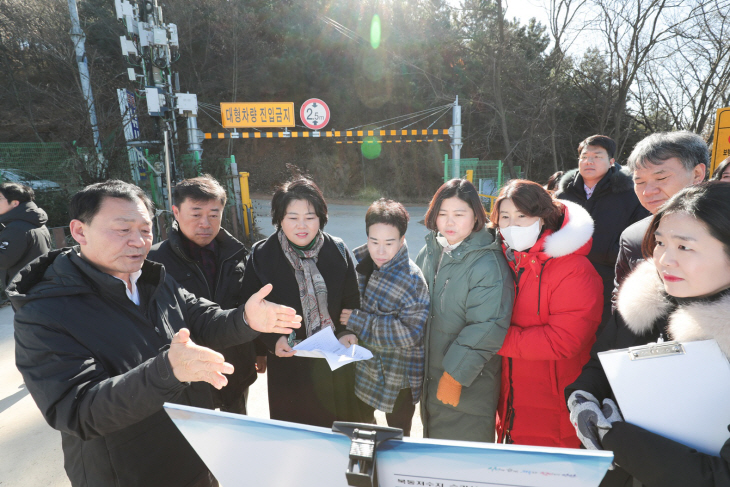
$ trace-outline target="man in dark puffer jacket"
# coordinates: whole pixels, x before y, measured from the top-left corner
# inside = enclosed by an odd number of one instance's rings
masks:
[[[233,369],[223,356],[207,347],[221,348],[251,341],[261,332],[286,333],[300,326],[294,310],[264,301],[272,286],[265,286],[239,308],[225,311],[210,301],[194,297],[167,275],[162,265],[145,260],[152,241],[151,201],[138,187],[116,180],[91,185],[75,195],[70,204],[70,232],[80,246],[53,251],[25,267],[12,281],[7,291],[15,311],[16,364],[28,389],[48,424],[61,432],[66,472],[73,486],[135,486],[206,487],[218,484],[162,408],[165,401],[198,406],[202,395],[193,390],[205,381],[220,389]]]
[[[48,229],[44,226],[48,219],[45,211],[38,207],[34,202],[34,192],[32,188],[16,183],[2,183],[0,187],[0,285],[7,286],[14,276],[26,265],[38,257],[48,252],[51,248],[51,238]]]
[[[149,252],[148,259],[163,264],[167,272],[184,288],[199,298],[204,298],[214,302],[224,309],[236,308],[242,304],[242,288],[245,260],[248,253],[243,244],[220,226],[226,201],[225,189],[213,178],[205,175],[200,177],[183,180],[173,188],[173,211],[175,218],[167,240],[154,245]],[[219,392],[210,386],[215,406],[224,411],[246,415],[246,399],[249,387],[257,378],[257,359],[254,341],[218,350],[234,368],[234,373],[228,377],[228,385]],[[265,369],[266,349],[261,344],[258,372],[263,373]]]
[[[608,137],[600,135],[594,135],[582,141],[578,148],[579,156],[579,168],[568,172],[561,178],[556,198],[577,203],[588,211],[595,223],[592,246],[588,258],[602,279],[604,287],[604,306],[601,324],[597,333],[601,332],[611,314],[611,298],[614,282],[614,270],[618,256],[620,235],[627,227],[649,215],[648,211],[642,207],[634,191],[634,186],[631,173],[616,163],[614,158],[616,143]]]

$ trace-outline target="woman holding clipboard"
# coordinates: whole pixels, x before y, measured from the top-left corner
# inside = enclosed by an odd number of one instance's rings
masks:
[[[618,349],[647,344],[662,339],[682,342],[715,339],[725,356],[730,357],[730,229],[730,183],[713,181],[686,188],[671,198],[653,218],[644,240],[643,249],[647,261],[639,265],[619,288],[617,322],[610,325],[598,339],[606,344],[603,350]],[[689,447],[623,421],[606,376],[594,372],[588,381],[584,376],[566,389],[571,418],[579,438],[587,448],[613,451],[616,468],[608,472],[600,486],[651,486],[671,487],[730,486],[730,439],[722,448],[718,457],[700,453]]]

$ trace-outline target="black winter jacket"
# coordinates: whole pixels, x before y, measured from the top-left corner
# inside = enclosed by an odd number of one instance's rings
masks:
[[[614,287],[615,269],[619,251],[619,240],[622,233],[627,227],[649,215],[648,211],[640,204],[635,192],[631,172],[615,163],[597,184],[590,199],[586,198],[583,179],[578,169],[571,170],[561,178],[556,198],[577,203],[587,210],[595,223],[592,246],[588,258],[601,277],[604,285],[604,311],[599,333],[605,327],[610,315],[611,296]]]
[[[730,333],[728,329],[728,317],[730,313],[730,293],[726,292],[718,295],[712,301],[692,299],[676,300],[667,296],[652,261],[639,264],[630,276],[623,281],[619,294],[618,310],[613,316],[619,318],[606,328],[591,352],[591,359],[575,382],[565,389],[566,400],[576,389],[592,393],[601,403],[605,397],[616,399],[596,355],[600,351],[625,348],[655,342],[660,337],[685,341],[715,338],[726,355],[730,357]],[[614,460],[618,466],[608,472],[600,487],[688,487],[730,486],[730,440],[724,444],[719,457],[702,454],[691,448],[626,422],[617,422],[603,438],[603,447],[614,452]]]
[[[351,363],[331,372],[326,360],[300,357],[278,357],[274,354],[276,341],[283,335],[275,334],[262,334],[261,339],[272,353],[268,357],[267,380],[270,418],[330,428],[333,421],[362,421],[369,418],[360,415],[363,403],[355,396],[354,389],[355,364]],[[281,248],[277,231],[267,239],[254,244],[246,266],[244,281],[244,300],[248,298],[266,284],[272,283],[273,289],[266,299],[272,302],[294,308],[298,314],[304,316],[294,271]],[[354,263],[350,252],[345,248],[345,257],[341,253],[334,238],[324,233],[325,242],[319,253],[317,266],[326,284],[328,295],[328,311],[335,325],[337,337],[345,333],[345,327],[338,322],[343,309],[358,309],[360,304],[359,292]],[[303,326],[296,330],[296,339],[301,340],[306,338],[306,330]]]
[[[204,298],[214,302],[224,309],[236,308],[246,303],[242,299],[242,288],[245,260],[248,253],[243,244],[225,230],[221,228],[215,240],[218,245],[217,274],[217,282],[215,288],[211,289],[200,266],[190,258],[185,250],[178,222],[174,220],[168,239],[153,246],[148,255],[147,259],[163,264],[167,273],[189,292],[200,298]],[[220,391],[208,385],[216,406],[225,411],[246,414],[244,391],[258,378],[255,367],[256,353],[254,342],[243,344],[218,350],[234,366],[235,372],[227,376],[229,384]]]
[[[46,212],[32,201],[21,203],[15,208],[0,216],[0,282],[3,286],[7,286],[14,276],[29,263],[38,257],[50,251],[51,247],[51,236],[45,225],[48,219]]]
[[[621,234],[619,248],[619,252],[615,268],[615,276],[612,300],[613,309],[615,310],[619,287],[624,280],[644,258],[642,254],[642,246],[643,240],[652,220],[653,214],[631,225]]]
[[[141,306],[136,305],[128,298],[122,281],[100,271],[79,256],[77,248],[66,248],[50,252],[22,270],[7,291],[15,311],[16,364],[31,394],[49,425],[61,432],[66,471],[73,486],[175,486],[206,485],[209,471],[161,407],[165,401],[210,408],[199,400],[204,396],[193,389],[201,383],[181,383],[173,376],[167,353],[173,334],[186,326],[197,344],[217,348],[253,340],[258,334],[244,322],[242,309],[223,311],[211,301],[195,298],[167,275],[162,265],[145,260],[138,283]]]

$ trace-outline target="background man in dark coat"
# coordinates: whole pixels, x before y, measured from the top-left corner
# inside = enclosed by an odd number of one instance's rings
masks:
[[[51,248],[51,238],[48,229],[44,226],[48,219],[45,211],[38,207],[34,202],[34,192],[32,188],[16,183],[2,183],[0,187],[0,284],[6,287],[20,269],[36,258],[48,252]]]
[[[247,252],[243,244],[220,226],[226,201],[226,191],[212,176],[205,176],[184,180],[173,188],[173,213],[175,217],[168,239],[153,246],[147,258],[164,265],[167,272],[185,289],[199,298],[204,298],[216,303],[223,309],[235,308],[243,304],[242,283]],[[256,379],[256,350],[253,342],[219,350],[236,369],[228,378],[228,385],[220,391],[210,387],[214,405],[224,411],[246,414],[246,399],[248,388]],[[265,346],[262,351],[259,365],[261,374],[265,369]]]
[[[611,296],[614,280],[614,270],[618,256],[620,235],[630,225],[649,215],[648,211],[642,207],[634,191],[631,173],[614,162],[616,144],[611,138],[600,135],[594,135],[581,142],[578,148],[579,156],[579,168],[568,172],[561,178],[556,198],[579,204],[588,211],[595,223],[592,246],[588,258],[601,277],[604,285],[604,306],[601,326],[597,329],[599,334],[610,316],[611,306]]]
[[[70,206],[70,232],[80,246],[55,250],[24,268],[7,289],[15,312],[16,363],[31,394],[47,422],[61,433],[66,471],[73,486],[212,486],[218,484],[161,407],[167,401],[197,406],[200,395],[194,392],[190,382],[205,381],[220,389],[228,383],[224,375],[234,371],[222,355],[204,346],[219,347],[251,341],[261,332],[290,333],[302,321],[293,309],[264,301],[272,287],[267,285],[237,309],[225,311],[210,301],[194,297],[167,275],[163,266],[145,259],[152,243],[152,204],[140,188],[118,180],[88,186],[73,197]]]

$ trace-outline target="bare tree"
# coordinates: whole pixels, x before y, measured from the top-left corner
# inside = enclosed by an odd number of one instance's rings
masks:
[[[677,36],[659,50],[664,55],[648,62],[642,68],[635,92],[639,104],[637,118],[651,130],[655,130],[658,123],[668,123],[671,128],[703,133],[718,106],[730,89],[730,43],[726,42],[730,34],[730,17],[727,12],[730,1],[708,0],[696,5],[690,18],[685,24],[677,28]]]
[[[643,67],[656,53],[659,47],[677,36],[678,28],[687,20],[678,14],[687,10],[685,0],[592,0],[601,13],[596,28],[602,34],[604,54],[609,67],[609,72],[614,79],[610,80],[616,87],[615,97],[609,114],[613,127],[612,134],[620,148],[625,144],[628,130],[623,125],[630,93]]]

